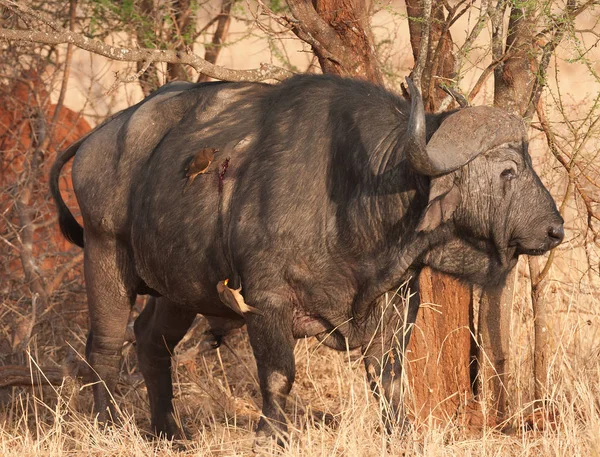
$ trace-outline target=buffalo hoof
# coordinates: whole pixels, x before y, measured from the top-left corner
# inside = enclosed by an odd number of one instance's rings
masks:
[[[216,349],[220,347],[222,343],[223,337],[222,335],[213,335],[213,339],[214,338],[211,345],[212,349]]]
[[[385,431],[387,435],[392,436],[390,435],[405,436],[411,434],[413,430],[413,426],[411,421],[405,418],[403,419],[394,421],[394,423],[390,423],[390,421],[385,421]]]
[[[289,441],[289,436],[287,430],[287,425],[281,423],[273,424],[267,423],[265,419],[261,418],[258,427],[253,446],[254,453],[259,453],[279,448],[287,448]]]
[[[252,450],[255,455],[262,456],[262,455],[269,456],[275,455],[287,447],[288,442],[287,438],[279,438],[275,436],[264,433],[257,433],[254,440]]]
[[[154,439],[164,439],[172,441],[187,441],[191,439],[190,435],[182,426],[180,427],[175,420],[172,414],[168,413],[161,423],[155,422],[152,427],[154,434],[150,436]]]
[[[118,426],[122,424],[120,420],[120,416],[116,409],[112,401],[104,408],[99,408],[99,411],[96,412],[95,423],[97,427],[101,430],[106,430],[114,426]]]
[[[220,347],[223,341],[224,335],[220,334],[216,334],[211,331],[212,330],[208,330],[202,333],[201,339],[199,343],[199,353],[203,353],[212,351]]]

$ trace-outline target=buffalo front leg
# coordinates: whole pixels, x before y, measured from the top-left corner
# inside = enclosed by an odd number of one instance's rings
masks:
[[[295,341],[293,335],[291,309],[284,301],[272,298],[267,300],[262,300],[265,306],[261,307],[262,315],[248,314],[246,320],[247,328],[250,341],[256,360],[261,393],[263,402],[262,409],[262,415],[257,428],[257,444],[275,436],[280,444],[284,444],[287,439],[287,427],[285,415],[285,409],[287,398],[295,378],[295,364],[294,351]],[[256,299],[250,303],[259,303]]]
[[[86,356],[94,374],[95,382],[93,386],[94,398],[94,411],[100,423],[105,423],[109,420],[115,421],[117,417],[114,392],[118,380],[122,346],[125,338],[126,328],[131,309],[136,296],[134,289],[135,281],[127,253],[113,240],[100,239],[87,235],[84,256],[84,272],[88,301],[90,324],[90,331],[86,348]]]
[[[174,419],[174,410],[172,402],[173,394],[173,388],[171,374],[171,358],[174,348],[181,340],[193,323],[196,313],[184,309],[163,297],[157,299],[153,297],[148,300],[144,309],[134,323],[134,327],[139,366],[145,381],[151,410],[151,427],[156,436],[163,436],[169,439],[185,439],[185,435]]]
[[[364,361],[368,379],[372,389],[382,408],[383,421],[388,433],[392,432],[394,428],[400,427],[401,432],[407,425],[403,401],[402,368],[404,352],[409,343],[412,327],[415,321],[419,307],[419,298],[417,281],[411,281],[407,306],[402,306],[402,302],[394,306],[392,300],[399,301],[398,297],[391,298],[394,293],[390,292],[379,298],[377,305],[381,312],[381,320],[375,333],[368,344],[363,347]]]

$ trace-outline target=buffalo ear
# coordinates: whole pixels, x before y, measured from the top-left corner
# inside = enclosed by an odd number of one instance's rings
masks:
[[[455,181],[454,173],[431,179],[429,202],[417,227],[418,232],[426,232],[434,230],[440,225],[448,221],[461,202],[461,195],[460,190]]]

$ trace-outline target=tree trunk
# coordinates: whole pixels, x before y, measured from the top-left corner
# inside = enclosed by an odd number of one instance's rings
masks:
[[[345,66],[341,67],[339,62],[318,56],[324,72],[339,74],[352,77],[363,77],[372,81],[382,83],[381,75],[376,57],[373,38],[370,26],[369,3],[364,0],[314,0],[315,8],[320,17],[330,25],[344,44],[346,50],[351,50],[344,60]]]
[[[509,53],[509,58],[495,68],[494,73],[494,105],[521,116],[526,112],[535,80],[537,69],[537,62],[534,44],[534,23],[535,2],[529,2],[524,8],[512,8],[510,16],[506,41],[505,53]]]
[[[449,30],[445,29],[444,5],[440,2],[435,0],[432,4],[429,43],[421,79],[422,93],[426,110],[435,111],[447,94],[439,87],[440,83],[455,77],[454,70],[455,57],[452,52],[453,41]],[[423,8],[421,0],[406,0],[411,45],[415,62],[418,61],[421,41]]]
[[[527,111],[536,79],[540,49],[535,44],[535,35],[537,2],[533,1],[520,8],[511,7],[508,28],[504,34],[504,8],[500,8],[492,19],[493,27],[493,60],[500,60],[504,55],[504,61],[494,69],[494,105],[522,117]],[[497,409],[500,419],[505,419],[508,400],[506,371],[508,367],[510,315],[514,288],[516,281],[516,268],[509,275],[506,287],[502,293],[498,290],[491,289],[483,291],[482,300],[483,305],[489,304],[486,318],[480,322],[488,332],[488,338],[482,338],[479,361],[484,387],[491,394],[492,406]],[[544,384],[547,375],[546,352],[546,312],[541,293],[544,283],[537,284],[537,277],[539,270],[537,258],[529,258],[532,286],[532,301],[535,333],[534,376],[536,380],[535,397],[540,399],[542,381]],[[495,331],[486,326],[486,322],[501,330],[502,337],[498,338]],[[491,368],[489,362],[493,365],[494,372],[490,372]]]
[[[508,273],[506,282],[482,289],[479,304],[478,329],[477,336],[479,347],[477,354],[478,362],[478,374],[479,380],[476,386],[479,396],[483,401],[486,415],[493,418],[499,423],[506,419],[508,405],[507,374],[509,358],[510,322],[512,304],[517,268]]]
[[[413,338],[409,345],[409,360],[412,360],[409,381],[413,386],[415,414],[423,420],[430,414],[436,419],[447,420],[456,416],[458,412],[466,412],[464,406],[473,398],[470,369],[472,346],[470,311],[472,307],[472,297],[471,288],[446,275],[426,269],[420,275],[419,284],[422,304],[432,303],[432,306],[425,305],[420,309]],[[454,78],[454,57],[452,53],[452,38],[445,26],[444,5],[438,1],[433,1],[431,7],[431,23],[427,53],[421,78],[422,89],[425,105],[429,111],[436,111],[446,94],[439,87],[439,83],[446,79]],[[421,0],[407,0],[411,44],[414,58],[418,62],[421,43],[423,9]],[[462,416],[461,421],[473,422],[474,418]],[[475,410],[470,407],[467,414],[471,417]]]
[[[548,372],[547,336],[546,301],[544,296],[544,292],[547,284],[545,277],[540,271],[539,260],[535,257],[529,257],[529,264],[531,284],[532,289],[531,293],[534,322],[534,378],[535,382],[534,393],[534,399],[539,401],[546,395],[546,391]]]
[[[288,0],[288,4],[296,21],[291,23],[293,32],[300,38],[311,45],[324,73],[336,74],[347,77],[362,78],[378,83],[383,83],[375,50],[370,24],[370,3],[365,0],[315,0],[311,3],[305,0]]]
[[[470,378],[471,333],[470,328],[471,288],[463,285],[451,278],[426,268],[420,273],[419,284],[422,303],[407,351],[407,372],[412,397],[408,402],[409,409],[413,408],[415,418],[425,421],[430,417],[446,423],[462,412],[473,397]],[[472,422],[472,418],[461,416],[460,421]]]

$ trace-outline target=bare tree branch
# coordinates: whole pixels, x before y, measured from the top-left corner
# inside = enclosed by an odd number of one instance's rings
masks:
[[[73,51],[73,45],[68,43],[65,60],[63,76],[59,95],[52,118],[49,125],[49,131],[44,140],[39,146],[42,153],[47,150],[49,144],[52,139],[56,123],[59,118],[66,95],[71,66]],[[75,25],[75,20],[77,4],[77,0],[70,0],[69,23],[69,27],[70,31],[74,31]]]
[[[18,11],[45,24],[56,31],[64,31],[65,29],[60,25],[54,21],[47,18],[43,15],[23,4],[10,0],[0,0],[0,4],[4,5],[4,6],[13,11]]]
[[[63,369],[51,367],[46,367],[42,369],[43,375],[38,378],[37,374],[33,377],[30,368],[25,366],[8,365],[0,367],[0,387],[19,386],[34,386],[38,380],[41,385],[61,385],[66,374]]]
[[[579,5],[573,0],[568,0],[566,10],[562,17],[556,21],[555,30],[551,40],[544,45],[536,79],[531,94],[528,107],[523,117],[526,119],[531,119],[535,111],[542,92],[546,84],[546,73],[552,55],[557,47],[563,39],[567,29],[572,23],[576,16],[585,10],[589,4]]]
[[[55,45],[60,44],[72,44],[79,48],[108,58],[113,60],[129,62],[152,62],[179,63],[191,66],[198,72],[213,78],[225,81],[261,81],[269,79],[282,80],[292,76],[292,72],[282,68],[266,63],[261,64],[260,68],[249,70],[232,70],[212,64],[192,53],[170,50],[160,50],[143,48],[139,49],[131,49],[123,47],[113,46],[71,31],[53,32],[47,32],[28,30],[22,30],[0,29],[0,39]]]
[[[489,77],[494,71],[497,66],[501,64],[506,60],[511,57],[511,53],[507,52],[499,61],[494,61],[488,65],[481,74],[478,79],[476,83],[471,90],[468,97],[468,100],[472,101],[477,95]]]
[[[73,268],[83,260],[83,251],[73,257],[60,268],[54,275],[52,280],[46,287],[46,292],[48,296],[51,296],[54,292],[61,284],[64,278],[67,274],[73,270]]]
[[[458,103],[461,108],[464,108],[469,106],[469,102],[462,93],[461,93],[455,89],[444,84],[439,85],[448,95],[450,97],[455,101]]]
[[[455,60],[454,71],[455,75],[459,75],[462,65],[464,57],[469,53],[474,42],[480,34],[484,27],[487,20],[489,7],[491,0],[483,0],[482,3],[479,18],[455,56]]]

